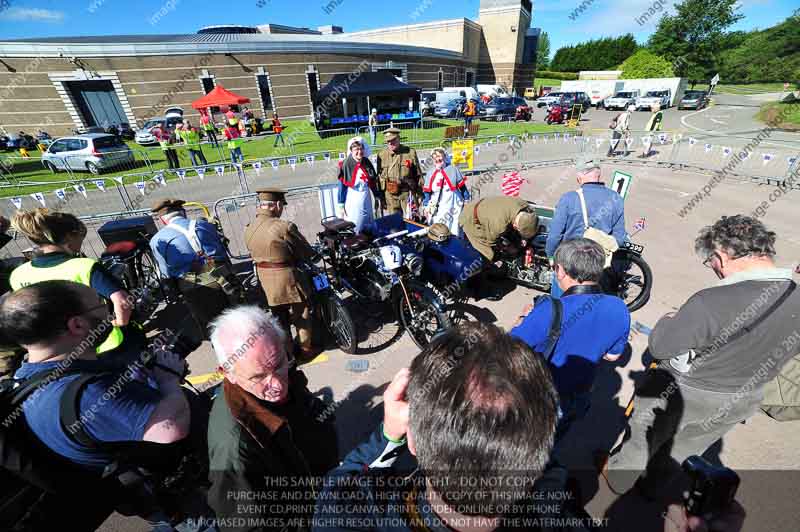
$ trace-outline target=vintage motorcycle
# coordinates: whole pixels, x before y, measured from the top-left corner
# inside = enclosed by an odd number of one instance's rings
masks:
[[[551,286],[553,271],[545,252],[545,247],[552,210],[533,206],[539,216],[539,232],[529,242],[522,242],[515,233],[505,237],[500,245],[499,260],[506,276],[521,285],[543,291],[549,292]],[[618,296],[625,302],[631,312],[643,307],[649,300],[653,282],[652,271],[642,256],[644,246],[631,242],[626,242],[613,255],[610,267],[606,269],[600,283],[605,293]]]
[[[439,332],[451,326],[444,304],[436,294],[421,278],[424,265],[423,255],[426,245],[426,239],[420,237],[427,233],[426,226],[415,234],[406,228],[397,231],[389,232],[392,228],[398,228],[396,222],[402,227],[404,223],[398,214],[379,219],[374,232],[370,234],[355,234],[355,224],[333,216],[322,220],[323,231],[318,233],[316,248],[320,254],[334,294],[340,298],[357,303],[383,303],[392,305],[399,324],[419,347],[424,347]]]

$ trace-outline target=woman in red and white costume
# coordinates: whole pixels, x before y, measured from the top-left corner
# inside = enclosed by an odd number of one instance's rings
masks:
[[[348,142],[348,155],[345,160],[339,162],[339,180],[337,209],[343,218],[355,224],[357,234],[374,222],[374,212],[375,198],[381,198],[377,186],[377,176],[374,166],[369,158],[370,152],[369,146],[361,136],[351,138]]]
[[[445,148],[435,148],[432,153],[433,167],[428,170],[425,177],[425,185],[423,189],[423,204],[426,217],[430,224],[439,223],[446,225],[453,236],[460,236],[461,230],[458,222],[464,203],[470,199],[470,194],[466,186],[465,179],[459,168],[451,164]]]

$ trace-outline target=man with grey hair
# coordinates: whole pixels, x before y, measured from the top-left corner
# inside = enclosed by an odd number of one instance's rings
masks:
[[[668,477],[679,478],[680,464],[689,456],[702,454],[734,427],[758,411],[766,386],[798,350],[797,316],[800,312],[800,292],[796,292],[791,269],[778,269],[774,264],[776,234],[766,228],[762,222],[748,215],[725,216],[700,230],[694,249],[703,260],[702,264],[713,271],[720,282],[691,296],[677,312],[667,314],[658,321],[649,337],[649,352],[659,364],[636,390],[634,414],[630,421],[628,439],[609,462],[609,485],[619,493],[629,490],[643,471],[658,471],[657,486],[651,486],[649,473],[640,486],[645,492],[668,483]]]
[[[548,362],[560,400],[560,417],[556,439],[565,435],[571,423],[584,416],[589,410],[593,383],[597,367],[602,359],[614,363],[623,353],[630,333],[630,314],[624,302],[616,296],[605,295],[598,284],[604,268],[605,254],[600,244],[585,238],[578,238],[564,242],[557,248],[554,258],[554,277],[563,292],[559,301],[543,295],[534,305],[528,305],[510,334],[521,339],[535,351],[549,357]],[[550,342],[551,323],[558,314],[556,306],[561,307],[560,334],[551,353],[547,353]]]
[[[211,486],[207,500],[217,516],[217,526],[220,531],[245,530],[296,530],[305,527],[314,509],[314,477],[326,472],[338,463],[338,447],[333,412],[308,391],[306,377],[294,367],[288,355],[288,338],[277,318],[256,306],[239,306],[223,312],[211,325],[211,341],[224,376],[222,390],[217,394],[210,414],[208,434]]]
[[[559,244],[565,241],[582,237],[590,227],[613,236],[619,246],[623,245],[627,237],[625,227],[623,198],[616,192],[606,187],[602,181],[599,160],[591,154],[580,154],[576,160],[577,182],[579,189],[562,194],[556,206],[554,215],[548,229],[548,234],[545,250],[551,261]],[[551,290],[551,296],[558,298],[562,292],[554,275]]]

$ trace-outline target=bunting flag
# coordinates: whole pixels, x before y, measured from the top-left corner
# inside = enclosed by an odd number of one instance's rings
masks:
[[[66,201],[66,194],[64,189],[59,189],[55,190],[55,193],[58,198],[63,201]]]
[[[73,185],[73,187],[76,191],[81,193],[84,197],[85,198],[87,198],[86,187],[82,184],[76,184],[78,185]]]
[[[100,179],[101,180],[95,180],[94,183],[95,185],[100,191],[105,192],[106,189],[104,180]]]
[[[271,165],[274,171],[277,171],[280,163],[281,162],[277,159],[272,159],[270,162]]]
[[[22,206],[22,198],[18,197],[12,197],[10,200],[17,210],[20,210]]]
[[[667,140],[667,135],[663,133],[660,133],[658,137],[660,144],[665,144]]]
[[[487,143],[487,145],[491,145],[493,144],[493,140],[490,139]]]
[[[315,159],[315,155],[306,155],[305,158],[306,163],[310,166],[313,166]]]
[[[723,157],[727,157],[731,155],[732,151],[733,150],[729,147],[723,147],[722,149],[722,153]]]
[[[644,230],[646,225],[646,219],[645,217],[641,217],[635,221],[634,226],[633,224],[633,229],[637,232]]]
[[[134,184],[136,185],[135,186],[139,191],[142,195],[145,195],[145,188],[146,186],[144,182],[138,182]]]
[[[478,145],[474,146],[474,152],[475,154],[479,154],[480,152],[480,147],[481,146]]]
[[[569,133],[565,133],[563,136],[565,143],[570,138],[570,134]]]
[[[798,157],[790,156],[788,158],[787,156],[787,161],[788,167],[790,167],[791,168],[796,161]]]
[[[36,192],[29,195],[34,199],[36,200],[44,207],[46,207],[44,195],[40,192]]]
[[[553,138],[555,139],[559,139],[561,134],[559,133],[554,133]]]
[[[611,149],[614,150],[616,150],[617,146],[619,143],[620,139],[618,138],[613,138],[609,140],[609,141],[611,145]]]
[[[166,180],[164,175],[163,172],[158,172],[160,173],[155,174],[153,178],[153,180],[161,186],[166,186]]]
[[[745,150],[740,153],[740,158],[743,160],[745,160],[749,158],[750,156],[750,152],[749,150]]]
[[[326,162],[330,162],[331,158],[331,154],[329,152],[325,152],[323,155],[323,157]]]
[[[682,133],[678,133],[673,136],[673,143],[678,143],[683,138],[683,134]]]
[[[347,155],[343,152],[339,152],[339,153],[338,157],[340,161],[341,161],[345,160],[346,156]]]
[[[202,180],[204,179],[204,177],[206,170],[205,168],[197,168],[196,171],[197,176]]]
[[[256,173],[260,175],[262,167],[262,163],[259,161],[254,161],[252,165],[256,172]]]
[[[537,143],[536,142],[538,138],[538,135],[532,135],[532,139],[533,143]]]
[[[774,155],[769,153],[763,153],[762,156],[762,165],[766,165],[771,162],[774,157]]]
[[[543,142],[546,143],[547,143],[548,139],[548,135],[543,135],[542,138]]]
[[[692,147],[696,144],[697,140],[695,138],[691,137],[688,140],[690,147]]]
[[[518,171],[511,171],[513,172],[503,174],[501,185],[502,193],[507,196],[514,197],[518,197],[519,195],[522,184],[528,180],[519,175]]]
[[[243,167],[243,163],[239,162],[234,163],[237,173],[244,173]]]
[[[599,148],[603,143],[604,139],[600,138],[597,138],[595,141],[596,147]]]
[[[217,175],[219,176],[223,176],[224,174],[225,167],[223,166],[215,166],[214,168]]]
[[[626,146],[630,149],[634,142],[634,141],[633,137],[629,136],[628,135],[625,139]]]
[[[177,175],[181,181],[184,181],[186,176],[186,171],[184,170],[177,170],[176,175],[177,173]]]
[[[707,143],[707,144],[704,145],[704,149],[706,153],[708,153],[712,151],[713,147],[712,145]]]
[[[295,170],[297,161],[297,158],[295,157],[289,157],[288,160],[290,166],[292,170]]]
[[[641,138],[642,144],[643,146],[648,147],[652,144],[652,137],[648,136],[646,136]]]
[[[124,185],[124,177],[120,176],[116,177],[114,177],[112,178],[120,184],[120,185]]]

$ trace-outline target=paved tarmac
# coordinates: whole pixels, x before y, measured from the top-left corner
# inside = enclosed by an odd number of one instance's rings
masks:
[[[677,214],[708,180],[708,175],[673,169],[610,164],[603,167],[605,177],[619,169],[634,175],[626,206],[627,229],[631,233],[634,221],[644,216],[647,227],[632,239],[645,246],[644,256],[653,270],[655,282],[650,302],[632,317],[647,332],[663,314],[676,310],[694,292],[717,283],[713,273],[703,267],[693,253],[693,240],[699,229],[725,214],[750,213],[764,200],[770,204],[762,219],[778,235],[778,265],[793,268],[800,259],[800,236],[797,232],[799,191],[793,191],[773,202],[768,199],[774,188],[736,180],[724,180],[685,217]],[[778,423],[759,413],[745,424],[737,427],[710,453],[726,465],[740,472],[743,478],[739,498],[749,514],[745,530],[796,530],[800,515],[796,504],[799,468],[800,422]],[[614,364],[603,362],[597,379],[591,413],[569,434],[568,466],[584,473],[581,478],[590,513],[596,517],[612,516],[615,530],[661,530],[659,509],[638,501],[621,503],[587,474],[593,449],[611,447],[621,429],[620,414],[632,394],[633,380],[644,368],[641,359],[647,343],[647,333],[633,335],[631,356]],[[370,354],[348,355],[335,350],[326,352],[317,361],[305,367],[312,391],[327,399],[340,401],[336,414],[343,453],[364,440],[381,419],[381,395],[390,378],[419,352],[406,335],[384,349]],[[561,194],[575,188],[574,172],[568,165],[522,170],[528,182],[522,186],[521,196],[544,205],[554,205]],[[745,137],[758,125],[749,121],[739,102],[735,108],[716,105],[701,113],[667,111],[665,130],[687,126],[705,129],[728,113],[732,132]],[[524,306],[537,292],[518,287],[507,294],[501,302],[471,301],[474,316],[508,329]],[[287,210],[310,239],[318,228],[319,206],[315,196],[305,196]],[[209,346],[205,345],[189,358],[193,374],[208,373],[217,366]],[[374,346],[397,331],[391,323],[376,331],[376,321],[359,318],[358,325],[374,331],[363,345]],[[106,532],[147,530],[142,520],[112,517],[101,530]],[[603,129],[614,113],[590,111],[591,125]],[[355,374],[345,367],[350,360],[368,360],[369,370]],[[314,177],[309,173],[282,178],[281,184],[304,184]],[[491,195],[499,193],[498,178],[482,187],[481,194]],[[574,143],[559,141],[558,150],[551,143],[549,151],[573,151]],[[645,122],[647,112],[634,115],[634,128]],[[216,196],[204,187],[193,192]],[[263,169],[261,179],[265,179],[271,169]]]

